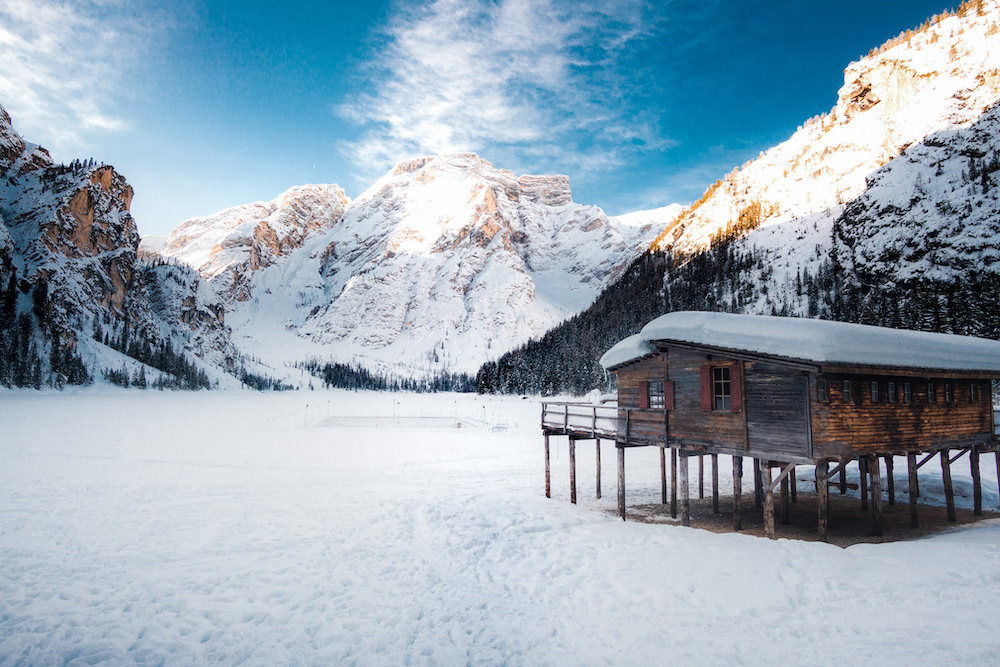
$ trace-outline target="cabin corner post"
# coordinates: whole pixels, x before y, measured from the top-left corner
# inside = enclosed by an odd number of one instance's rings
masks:
[[[625,499],[625,449],[622,442],[616,442],[617,454],[617,464],[618,510],[623,522],[626,518]]]
[[[551,482],[550,459],[550,436],[546,433],[544,436],[544,452],[545,474],[545,494],[546,498],[551,498]]]
[[[741,504],[742,488],[743,466],[743,456],[734,455],[732,458],[733,466],[733,526],[734,530],[738,531],[742,529],[742,515]]]
[[[947,520],[954,523],[957,519],[955,509],[954,494],[950,466],[950,458],[949,449],[945,448],[940,451],[940,456],[946,504]]]
[[[576,489],[576,464],[575,449],[576,440],[571,435],[569,438],[569,451],[570,495],[570,500],[572,504],[576,504],[577,500]]]
[[[815,472],[817,492],[817,527],[820,539],[824,541],[828,540],[829,495],[828,470],[828,462],[824,460],[816,464]]]

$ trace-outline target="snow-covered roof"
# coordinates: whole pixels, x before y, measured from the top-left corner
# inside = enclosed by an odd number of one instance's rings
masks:
[[[813,319],[703,312],[674,312],[652,320],[637,334],[621,341],[601,357],[601,365],[609,369],[639,359],[655,350],[652,341],[680,342],[827,366],[868,366],[913,369],[932,369],[1000,373],[1000,341],[967,336],[923,332]]]

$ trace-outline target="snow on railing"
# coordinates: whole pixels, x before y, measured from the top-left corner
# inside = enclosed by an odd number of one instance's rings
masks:
[[[543,401],[542,406],[542,415],[541,424],[543,429],[547,428],[556,429],[566,432],[587,433],[612,438],[617,434],[619,414],[617,406],[598,405],[584,402],[555,402]]]

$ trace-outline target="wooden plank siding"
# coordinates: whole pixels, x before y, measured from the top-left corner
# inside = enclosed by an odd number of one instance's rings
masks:
[[[811,454],[808,423],[809,417],[809,385],[807,375],[801,371],[789,369],[780,365],[760,362],[747,363],[745,382],[748,444],[748,450],[780,458],[784,455],[808,458]]]
[[[643,386],[652,381],[667,381],[666,355],[658,354],[617,369],[619,418],[618,431],[620,440],[634,443],[653,444],[663,444],[666,439],[666,412],[662,409],[640,409],[640,398]]]
[[[903,376],[824,374],[810,379],[810,392],[812,399],[812,427],[815,457],[856,456],[860,454],[899,453],[910,451],[930,451],[950,446],[954,447],[988,443],[991,439],[991,385],[987,381],[952,378],[932,378],[936,387],[937,401],[928,402],[928,379]],[[851,381],[852,403],[845,403],[842,387],[844,379]],[[827,401],[820,400],[816,389],[820,379],[827,381]],[[896,402],[887,401],[888,382],[896,382]],[[872,403],[871,381],[879,382],[879,401]],[[903,382],[911,383],[911,401],[903,402]],[[945,401],[944,388],[947,383],[952,385],[952,401]],[[970,388],[974,381],[979,388],[978,400],[972,400]]]
[[[705,365],[730,365],[737,360],[713,357],[687,349],[669,348],[668,353],[669,378],[674,384],[674,409],[670,415],[670,437],[682,446],[724,448],[736,451],[744,451],[746,447],[744,411],[703,410],[701,399],[701,367]]]

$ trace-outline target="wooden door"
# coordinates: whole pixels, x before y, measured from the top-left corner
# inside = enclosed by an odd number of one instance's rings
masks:
[[[805,374],[775,365],[756,363],[747,366],[744,383],[746,407],[747,429],[749,450],[774,455],[779,460],[784,453],[800,456],[809,456],[808,400],[808,379]]]

